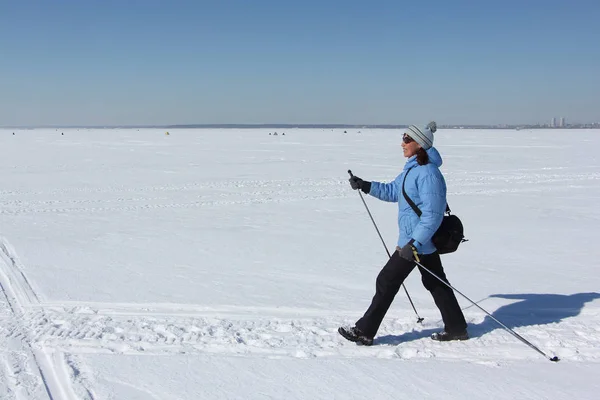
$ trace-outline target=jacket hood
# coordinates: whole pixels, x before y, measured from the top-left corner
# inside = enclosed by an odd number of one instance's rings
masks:
[[[437,166],[438,168],[441,167],[441,166],[443,162],[442,158],[440,154],[435,147],[432,147],[426,151],[429,157],[430,162]]]
[[[438,168],[442,165],[443,161],[441,156],[440,154],[435,147],[432,147],[427,150],[426,151],[429,157],[429,161],[433,164],[437,166]],[[417,165],[416,156],[415,154],[414,156],[410,157],[407,161],[404,169],[406,169]]]

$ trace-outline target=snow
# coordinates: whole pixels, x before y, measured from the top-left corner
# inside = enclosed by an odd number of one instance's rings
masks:
[[[594,399],[600,387],[595,370],[600,364],[600,275],[597,270],[600,210],[596,207],[600,194],[599,130],[438,130],[435,143],[443,157],[451,209],[462,218],[468,240],[456,253],[442,257],[451,284],[548,355],[562,359],[554,364],[499,327],[492,319],[459,295],[472,339],[464,342],[436,343],[427,337],[441,328],[440,315],[416,272],[405,283],[424,323],[420,324],[401,289],[371,348],[344,341],[336,332],[337,326],[353,323],[366,309],[373,294],[375,277],[388,258],[357,193],[349,188],[347,170],[367,180],[391,181],[403,167],[399,130],[288,129],[285,135],[269,136],[267,129],[168,130],[152,129],[45,129],[27,130],[5,129],[0,131],[0,394],[2,399],[385,399],[399,398]],[[390,250],[397,240],[396,206],[364,196]]]

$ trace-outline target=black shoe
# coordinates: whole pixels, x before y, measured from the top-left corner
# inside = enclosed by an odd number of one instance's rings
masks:
[[[337,332],[346,339],[353,342],[364,345],[369,346],[373,345],[373,338],[364,335],[358,328],[354,327],[340,327]]]
[[[444,331],[437,333],[432,334],[431,339],[437,341],[453,341],[457,340],[461,341],[464,340],[468,340],[469,338],[468,332],[465,330],[461,332],[454,333],[450,333],[444,330]]]

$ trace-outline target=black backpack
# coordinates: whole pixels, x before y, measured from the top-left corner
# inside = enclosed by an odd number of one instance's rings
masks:
[[[446,211],[440,226],[431,239],[439,254],[445,254],[455,252],[460,244],[468,240],[464,238],[464,231],[462,223],[456,215],[452,215],[448,204],[446,204]],[[411,199],[407,195],[404,188],[404,184],[408,174],[413,167],[412,167],[406,172],[402,186],[402,193],[406,201],[411,207],[418,217],[422,215],[421,211]]]

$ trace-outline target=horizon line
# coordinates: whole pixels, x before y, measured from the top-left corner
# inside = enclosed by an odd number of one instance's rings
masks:
[[[333,128],[384,129],[399,129],[406,128],[412,124],[305,124],[274,123],[260,124],[247,124],[242,123],[238,124],[154,124],[135,125],[131,124],[103,125],[58,125],[54,124],[48,125],[14,125],[0,126],[0,129],[47,129],[51,128],[56,129],[60,128],[65,129],[79,128],[88,129],[138,129],[142,128],[165,129],[224,128],[239,128],[243,129],[260,128]],[[592,123],[571,123],[566,126],[560,127],[553,127],[546,124],[437,124],[438,129],[459,128],[530,128],[535,127],[558,128],[564,128],[582,126],[596,126],[600,127],[600,123],[596,122]]]

